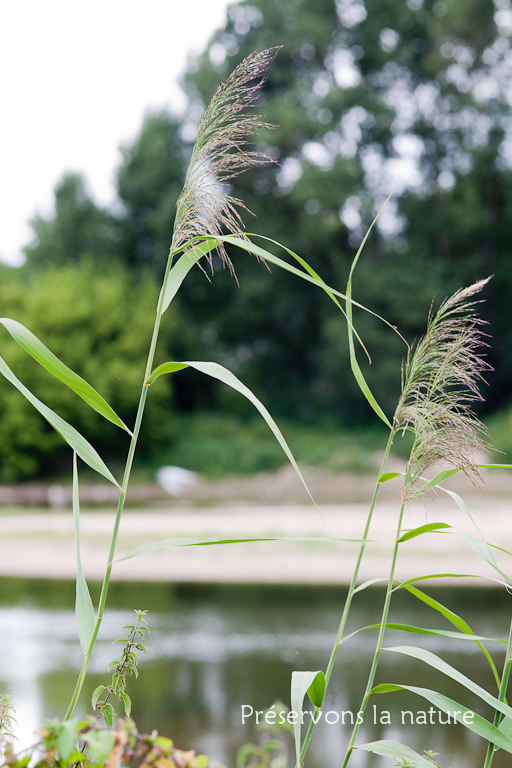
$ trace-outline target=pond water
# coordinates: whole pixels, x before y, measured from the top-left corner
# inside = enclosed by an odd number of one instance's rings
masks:
[[[134,718],[142,732],[156,729],[173,739],[178,746],[203,751],[230,768],[236,765],[236,751],[243,743],[259,739],[254,716],[242,721],[242,714],[265,709],[279,699],[289,705],[290,676],[294,669],[311,670],[325,668],[336,632],[345,593],[341,588],[204,585],[190,586],[155,583],[113,583],[108,609],[81,702],[83,713],[88,709],[92,690],[99,684],[109,682],[106,669],[120,647],[111,645],[126,623],[131,623],[133,608],[149,609],[148,658],[141,661],[139,679],[129,679]],[[28,745],[42,719],[65,712],[81,661],[73,610],[74,584],[65,582],[0,579],[0,691],[9,693],[17,709],[20,743]],[[461,726],[432,723],[421,723],[431,704],[411,693],[394,693],[376,698],[365,718],[358,740],[391,739],[404,742],[419,752],[429,749],[439,753],[438,759],[443,768],[465,768],[483,765],[484,743]],[[375,641],[374,629],[359,634],[342,647],[322,711],[357,713]],[[446,588],[428,592],[465,618],[474,631],[497,639],[506,637],[512,604],[510,595],[501,590]],[[383,654],[377,682],[396,682],[441,689],[445,694],[490,718],[489,710],[465,689],[418,661],[387,652]],[[419,644],[438,654],[485,687],[492,691],[490,668],[475,643],[428,637],[389,631],[385,646]],[[348,713],[345,724],[319,722],[306,761],[306,768],[338,768],[350,731]],[[390,620],[419,626],[452,629],[439,615],[409,595],[397,593]],[[378,621],[384,592],[377,587],[361,592],[354,603],[349,630]],[[392,765],[393,761],[358,751],[350,762],[351,768],[369,768]],[[510,756],[498,751],[493,768],[510,766]],[[493,643],[498,669],[503,662],[502,646]],[[411,712],[402,726],[402,712]],[[93,585],[95,600],[99,585]]]

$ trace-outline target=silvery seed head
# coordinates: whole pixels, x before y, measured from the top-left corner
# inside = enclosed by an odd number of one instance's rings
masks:
[[[173,249],[177,250],[194,236],[220,235],[224,230],[231,234],[243,237],[243,223],[238,210],[246,208],[242,201],[230,195],[228,181],[249,168],[273,160],[266,155],[250,149],[251,140],[261,129],[274,127],[262,121],[261,116],[252,113],[258,91],[264,83],[267,71],[279,48],[273,48],[250,54],[217,89],[200,123],[184,187],[177,204],[177,211],[173,239]],[[217,248],[221,259],[232,269],[231,263],[222,244]]]
[[[475,301],[467,301],[481,290],[489,278],[457,292],[443,302],[435,316],[430,313],[426,333],[409,353],[403,369],[402,392],[394,418],[395,431],[408,430],[414,432],[414,442],[407,468],[403,499],[408,500],[414,495],[418,484],[430,467],[438,463],[446,464],[463,472],[474,481],[480,478],[475,462],[475,453],[489,448],[487,430],[471,410],[471,403],[483,400],[478,387],[483,380],[482,374],[492,368],[481,356],[486,345],[482,331],[483,321],[475,315]]]

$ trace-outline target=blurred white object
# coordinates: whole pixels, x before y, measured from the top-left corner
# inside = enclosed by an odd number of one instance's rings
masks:
[[[66,502],[66,495],[64,489],[61,485],[53,484],[48,487],[47,492],[47,496],[50,507],[55,508],[61,508],[65,506]]]
[[[164,466],[159,469],[156,474],[156,478],[159,485],[169,494],[175,497],[181,497],[186,490],[194,485],[197,481],[197,475],[192,471],[175,466]]]

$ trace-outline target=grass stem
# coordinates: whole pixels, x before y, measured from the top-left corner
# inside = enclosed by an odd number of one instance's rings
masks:
[[[356,563],[347,595],[336,638],[326,670],[325,675],[327,689],[339,648],[342,643],[342,639],[349,613],[357,582],[360,567],[365,550],[370,527],[380,487],[380,485],[377,481],[374,491],[363,534],[363,542],[360,547]],[[300,758],[301,765],[305,757],[315,726],[313,718],[310,723],[302,746]],[[390,431],[387,444],[384,453],[379,473],[379,477],[383,474],[388,459],[394,436],[394,432]]]
[[[64,720],[70,720],[79,698],[102,621],[107,598],[120,524],[125,502],[129,481],[146,402],[148,389],[147,380],[151,374],[163,310],[163,302],[167,280],[172,264],[174,253],[171,247],[164,275],[163,282],[158,301],[156,315],[137,412],[135,424],[128,451],[118,503],[106,570],[102,585],[95,625],[75,687]]]
[[[506,702],[506,694],[510,676],[512,661],[512,621],[511,621],[507,648],[504,663],[503,672],[498,697],[499,701]],[[495,750],[494,744],[489,743],[484,764],[484,768],[491,768]],[[500,713],[497,709],[495,712],[493,725],[498,728],[502,717]]]
[[[378,665],[388,617],[393,589],[394,577],[403,517],[405,504],[402,501],[398,522],[396,536],[388,582],[384,604],[375,651],[365,691],[359,711],[361,717],[357,719],[356,723],[353,729],[352,736],[341,768],[346,768],[352,753],[359,729],[360,723],[363,719],[364,715],[372,690]]]

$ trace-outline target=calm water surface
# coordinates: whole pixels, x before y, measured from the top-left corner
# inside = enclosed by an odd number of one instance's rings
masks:
[[[110,645],[130,620],[133,608],[147,608],[151,633],[148,639],[148,659],[141,662],[140,677],[129,681],[135,719],[141,731],[157,729],[183,748],[194,748],[234,768],[239,745],[259,738],[253,718],[242,724],[242,705],[262,710],[278,699],[288,704],[291,671],[325,668],[336,632],[345,593],[339,587],[181,586],[165,584],[113,583],[109,603],[116,608],[107,612],[81,703],[85,713],[93,688],[109,681],[106,669],[120,647]],[[33,741],[32,732],[45,717],[64,714],[82,658],[73,615],[74,583],[3,578],[0,583],[0,691],[9,693],[17,707],[20,741],[26,745]],[[443,768],[464,768],[483,765],[483,742],[459,725],[401,725],[402,710],[410,711],[419,721],[430,703],[409,692],[374,697],[376,709],[370,708],[360,731],[360,742],[383,738],[406,742],[420,753],[425,749],[434,749]],[[368,630],[342,646],[323,711],[358,712],[375,640],[375,630]],[[505,591],[467,588],[430,591],[436,598],[463,616],[475,632],[498,638],[507,636],[512,599]],[[377,682],[399,682],[438,689],[489,718],[489,711],[465,689],[422,664],[393,653],[384,653]],[[385,646],[422,644],[487,688],[493,690],[489,666],[475,644],[389,631]],[[306,762],[306,768],[339,768],[341,755],[350,736],[350,725],[319,723]],[[444,619],[411,596],[398,593],[390,620],[425,627],[453,629]],[[384,592],[377,587],[361,592],[354,603],[350,629],[378,622]],[[390,767],[394,762],[359,751],[349,763],[356,768]],[[497,752],[493,768],[510,767],[511,757]],[[503,654],[498,650],[495,658],[500,668]],[[95,601],[99,588],[93,584]]]

